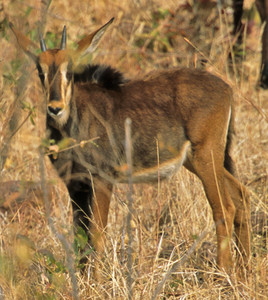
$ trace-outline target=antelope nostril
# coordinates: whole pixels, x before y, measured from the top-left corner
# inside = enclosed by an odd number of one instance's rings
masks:
[[[48,109],[49,113],[56,115],[58,115],[62,109],[58,107],[55,107],[55,108],[51,106],[48,106]]]

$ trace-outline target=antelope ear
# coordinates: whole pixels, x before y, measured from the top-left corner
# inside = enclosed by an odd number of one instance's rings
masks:
[[[36,49],[36,45],[33,42],[20,32],[17,29],[16,30],[14,26],[10,21],[9,25],[15,36],[19,45],[26,54],[36,63],[37,61],[37,56],[33,53],[30,51],[30,47],[35,47]]]
[[[85,56],[86,54],[94,52],[94,51],[97,47],[103,35],[111,23],[113,22],[114,18],[112,18],[112,19],[100,28],[94,32],[89,35],[85,37],[80,41],[78,43],[78,47],[77,51],[80,55],[81,56]]]

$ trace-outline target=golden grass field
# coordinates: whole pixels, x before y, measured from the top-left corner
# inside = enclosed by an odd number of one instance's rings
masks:
[[[247,187],[251,197],[252,223],[252,270],[245,282],[239,282],[235,272],[230,276],[220,273],[220,281],[215,280],[216,239],[211,211],[198,178],[183,169],[170,180],[154,185],[135,185],[133,193],[134,213],[132,220],[133,253],[132,276],[134,282],[132,299],[152,299],[160,281],[164,278],[175,261],[179,265],[175,272],[167,278],[164,286],[157,295],[157,299],[267,299],[268,291],[268,254],[267,249],[268,179],[267,175],[268,133],[268,92],[258,88],[261,53],[261,36],[262,28],[257,15],[251,10],[252,19],[242,47],[241,59],[233,58],[233,65],[228,58],[232,41],[232,10],[229,1],[220,14],[216,2],[208,2],[202,7],[190,0],[90,1],[52,0],[49,7],[47,1],[21,0],[4,0],[0,5],[0,160],[0,299],[128,299],[126,217],[128,212],[126,184],[115,187],[109,216],[105,254],[101,269],[105,279],[101,284],[83,276],[74,268],[80,296],[75,291],[67,265],[67,258],[70,253],[65,248],[60,237],[72,248],[73,238],[70,196],[46,157],[46,179],[49,183],[50,217],[53,228],[49,224],[40,186],[28,182],[40,182],[40,162],[38,149],[45,134],[45,118],[44,99],[35,67],[18,47],[15,39],[8,26],[8,21],[12,21],[16,27],[38,44],[37,29],[39,23],[46,34],[47,46],[53,47],[59,43],[63,26],[67,26],[68,44],[70,48],[85,34],[90,33],[115,16],[114,22],[102,40],[93,58],[94,63],[108,64],[125,73],[126,77],[133,78],[153,70],[178,66],[202,67],[224,79],[234,90],[236,115],[235,119],[236,131],[232,152],[239,180]]]

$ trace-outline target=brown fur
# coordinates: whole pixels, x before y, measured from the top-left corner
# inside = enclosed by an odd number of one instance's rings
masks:
[[[249,218],[249,202],[240,184],[224,166],[226,157],[229,153],[230,132],[232,131],[232,90],[227,84],[217,77],[206,72],[194,69],[170,69],[172,70],[154,72],[141,79],[129,81],[125,83],[119,82],[117,88],[108,89],[101,83],[88,76],[86,82],[74,82],[73,77],[68,79],[66,86],[72,85],[73,92],[67,108],[62,108],[62,100],[47,99],[48,113],[48,125],[53,139],[57,142],[65,137],[74,138],[78,143],[93,138],[99,138],[93,143],[88,143],[82,148],[77,148],[59,153],[57,160],[51,159],[59,174],[65,181],[73,201],[74,217],[75,225],[82,227],[89,232],[90,245],[98,252],[102,252],[104,243],[104,232],[106,225],[113,183],[126,181],[125,134],[124,123],[127,118],[131,118],[132,143],[133,177],[135,182],[154,181],[158,178],[155,174],[159,173],[163,179],[183,165],[200,178],[212,210],[216,228],[218,246],[217,261],[219,268],[229,271],[232,264],[231,251],[231,239],[234,225],[241,260],[247,265],[250,254]],[[48,50],[40,56],[49,69],[52,64],[57,65],[51,77],[58,77],[58,88],[49,80],[49,90],[53,93],[53,88],[60,89],[63,74],[59,71],[58,62],[62,63],[62,51]],[[88,39],[96,43],[98,30]],[[65,122],[60,121],[61,113],[66,113],[67,118]],[[59,109],[53,113],[48,109],[52,105]],[[110,69],[110,75],[112,81],[113,73]],[[45,56],[50,57],[46,62]],[[159,162],[156,158],[159,153]]]

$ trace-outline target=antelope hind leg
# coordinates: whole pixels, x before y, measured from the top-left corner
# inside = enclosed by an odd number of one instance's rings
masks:
[[[251,250],[250,241],[250,205],[249,196],[246,190],[238,180],[231,174],[225,169],[225,181],[231,196],[233,202],[236,208],[234,223],[236,239],[237,250],[237,262],[240,268],[249,269],[249,263]]]

